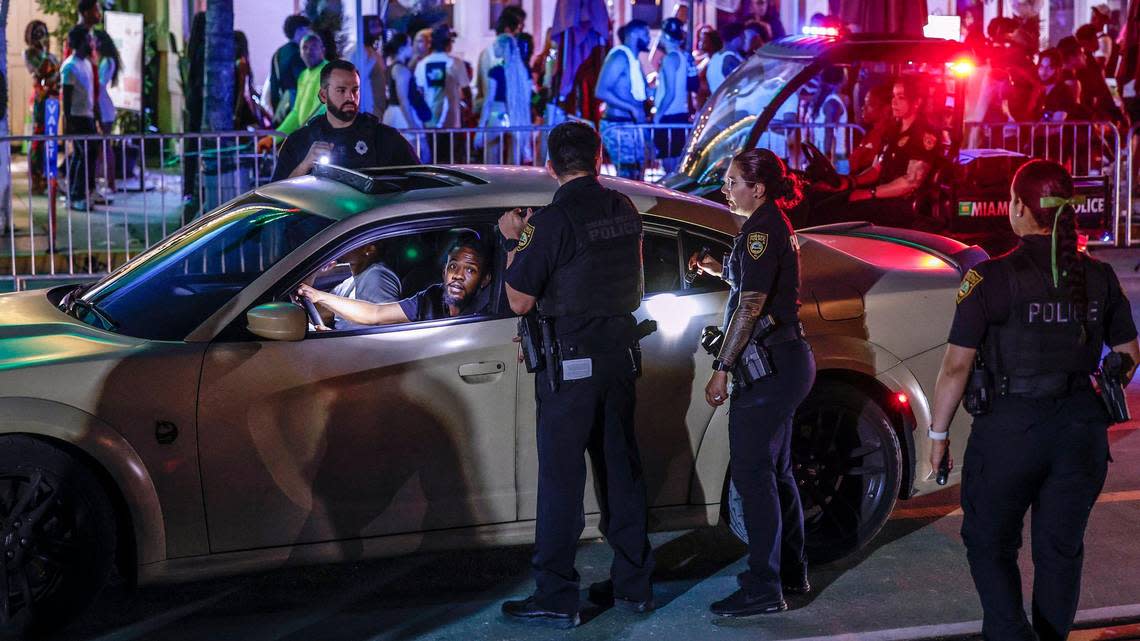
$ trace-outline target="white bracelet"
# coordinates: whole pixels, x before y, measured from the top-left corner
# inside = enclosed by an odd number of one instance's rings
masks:
[[[939,441],[943,441],[948,440],[949,436],[948,431],[939,432],[935,431],[932,428],[928,428],[928,437],[932,440]]]

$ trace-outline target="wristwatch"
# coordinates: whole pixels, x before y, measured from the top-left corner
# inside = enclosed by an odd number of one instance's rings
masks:
[[[504,243],[504,249],[508,252],[515,251],[517,247],[520,243],[520,239],[515,239],[506,239]]]
[[[721,359],[718,358],[713,361],[712,365],[712,369],[719,372],[728,372],[731,368],[724,363]]]

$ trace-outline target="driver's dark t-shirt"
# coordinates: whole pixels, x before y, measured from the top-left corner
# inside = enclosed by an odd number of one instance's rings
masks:
[[[932,164],[937,159],[941,144],[938,133],[920,119],[914,122],[908,130],[900,131],[897,125],[888,132],[884,139],[878,184],[886,184],[906,174],[909,163],[913,160],[920,160]]]
[[[445,290],[443,283],[437,283],[409,297],[399,301],[401,309],[409,320],[414,322],[449,318],[448,308],[443,302]],[[481,302],[481,295],[475,294],[460,311],[458,316],[471,315],[485,312],[487,305]]]

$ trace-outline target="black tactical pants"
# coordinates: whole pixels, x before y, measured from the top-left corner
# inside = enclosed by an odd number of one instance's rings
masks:
[[[741,575],[742,586],[751,597],[768,597],[774,602],[782,597],[781,572],[790,579],[802,577],[805,562],[803,511],[791,464],[792,425],[795,412],[810,390],[815,379],[815,365],[811,349],[805,341],[795,340],[770,347],[770,352],[775,374],[756,383],[749,389],[733,395],[729,411],[730,474],[742,500],[745,526],[748,536],[749,570]]]
[[[584,527],[583,501],[586,478],[585,453],[589,450],[601,513],[601,530],[614,552],[611,574],[615,595],[640,601],[650,598],[653,561],[647,534],[647,492],[634,431],[635,383],[628,351],[593,358],[591,377],[561,382],[558,392],[550,391],[546,371],[536,376],[537,400],[537,442],[539,469],[535,552],[532,561],[538,604],[550,610],[571,613],[578,611],[579,576],[574,565],[576,548]]]
[[[984,610],[983,635],[989,641],[1039,640],[1048,641],[1067,639],[1077,608],[1083,559],[1083,537],[1091,509],[1105,482],[1108,456],[1107,431],[1108,419],[1099,401],[1090,389],[1059,399],[996,398],[992,412],[975,420],[964,457],[962,499],[964,515],[962,531],[972,575]],[[1031,510],[1031,529],[1034,576],[1031,626],[1023,607],[1020,571],[1017,564],[1025,512]]]

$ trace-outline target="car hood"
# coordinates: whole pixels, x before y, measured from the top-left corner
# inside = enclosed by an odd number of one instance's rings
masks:
[[[98,358],[130,352],[141,346],[144,341],[107,332],[85,324],[57,308],[51,301],[46,290],[30,291],[0,295],[0,371],[9,369],[57,363],[70,360]]]

